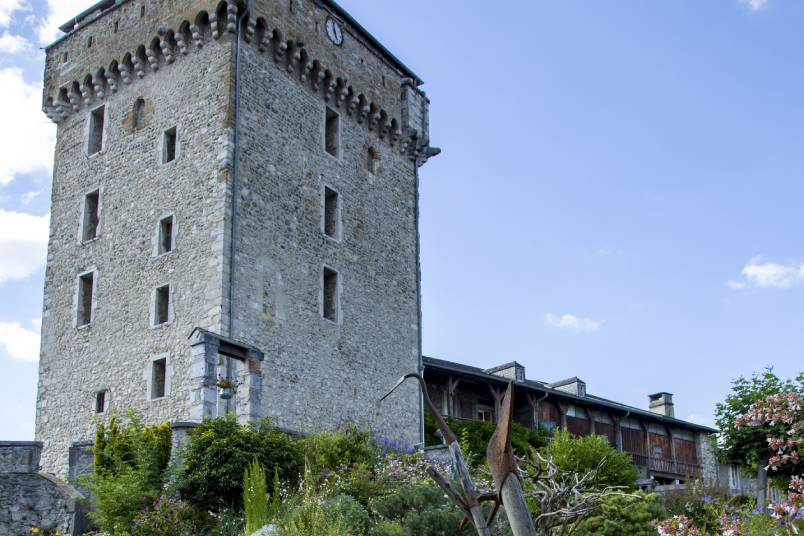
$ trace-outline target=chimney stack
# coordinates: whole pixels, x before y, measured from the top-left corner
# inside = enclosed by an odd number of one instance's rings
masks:
[[[661,392],[655,394],[649,395],[649,410],[654,413],[673,418],[675,417],[674,411],[673,394],[665,392]]]

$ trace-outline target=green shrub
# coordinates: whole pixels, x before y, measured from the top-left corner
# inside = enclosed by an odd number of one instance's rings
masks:
[[[476,465],[484,463],[488,444],[497,424],[478,421],[461,421],[451,418],[446,418],[447,423],[459,439],[464,455],[471,464]],[[532,430],[514,421],[512,427],[512,445],[516,454],[525,455],[532,449],[539,449],[547,444],[547,431],[542,427]],[[425,440],[427,445],[440,445],[441,441],[434,435],[437,428],[433,417],[428,410],[425,414]]]
[[[242,511],[230,509],[224,509],[210,515],[215,520],[210,533],[211,536],[242,536],[245,529],[245,523]]]
[[[387,495],[370,498],[369,503],[369,512],[376,522],[372,530],[372,536],[420,535],[427,536],[473,534],[471,529],[458,530],[463,514],[459,509],[448,502],[443,493],[434,483],[422,483],[420,484],[401,484],[393,487]]]
[[[361,431],[353,424],[340,430],[328,431],[322,431],[308,436],[301,440],[305,456],[315,474],[325,470],[334,471],[346,466],[361,465],[367,467],[373,467],[381,450],[368,431]]]
[[[297,536],[363,536],[368,532],[369,516],[365,509],[353,498],[347,495],[338,495],[328,499],[321,496],[313,496],[295,499],[287,503],[284,516],[278,521],[282,534]]]
[[[592,517],[581,523],[574,533],[577,536],[655,536],[656,530],[650,523],[662,516],[662,510],[656,495],[639,493],[640,498],[616,495],[607,497],[601,506],[599,514]]]
[[[262,467],[255,458],[245,471],[243,481],[243,497],[245,520],[245,534],[249,536],[268,523],[269,519],[267,484],[266,474]]]
[[[266,419],[256,424],[240,425],[233,415],[205,421],[191,431],[183,458],[183,467],[178,474],[177,489],[181,498],[202,509],[216,511],[225,508],[242,509],[243,475],[244,468],[256,458],[261,466],[270,469],[276,468],[282,480],[294,486],[298,481],[303,459],[296,443],[286,434],[278,430]]]
[[[605,459],[605,462],[594,484],[601,487],[610,486],[620,486],[631,488],[635,485],[638,475],[638,471],[631,461],[630,455],[618,451],[611,447],[603,436],[588,436],[576,437],[564,430],[557,430],[554,434],[551,442],[544,450],[547,457],[552,457],[554,463],[562,469],[583,474],[594,469]]]
[[[133,412],[121,426],[116,415],[111,418],[108,430],[101,424],[97,428],[94,447],[94,465],[92,475],[81,483],[92,493],[95,510],[90,516],[106,533],[118,533],[127,530],[139,511],[153,502],[161,493],[165,478],[165,471],[170,458],[172,431],[168,423],[144,428]]]
[[[130,532],[130,536],[173,536],[179,534],[188,536],[199,534],[208,521],[205,515],[197,511],[188,504],[178,500],[166,498],[159,498],[150,506],[140,511],[132,521]]]

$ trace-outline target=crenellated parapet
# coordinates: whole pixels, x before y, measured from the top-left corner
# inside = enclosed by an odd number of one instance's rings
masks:
[[[103,65],[99,65],[68,82],[61,82],[57,89],[45,90],[43,112],[56,124],[85,109],[95,107],[123,88],[162,70],[168,71],[171,65],[208,44],[236,33],[242,16],[244,46],[254,47],[258,52],[269,56],[278,67],[320,96],[326,103],[340,110],[419,165],[439,151],[429,146],[427,116],[428,101],[413,79],[402,80],[402,117],[395,117],[368,96],[370,92],[353,86],[345,76],[336,72],[309,50],[300,39],[288,39],[282,29],[258,13],[244,13],[243,1],[220,1],[213,10],[199,10],[192,20],[185,19],[171,27],[165,24],[159,26],[153,38]]]

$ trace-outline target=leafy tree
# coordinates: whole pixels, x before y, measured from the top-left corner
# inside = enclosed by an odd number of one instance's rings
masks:
[[[768,445],[768,437],[780,437],[785,431],[783,425],[769,423],[747,427],[738,425],[738,418],[749,412],[753,405],[771,396],[794,391],[801,392],[804,385],[804,373],[793,381],[780,379],[773,371],[772,367],[767,367],[763,372],[754,374],[750,379],[740,377],[732,382],[732,391],[723,402],[716,406],[716,424],[719,430],[718,445],[719,458],[722,462],[742,465],[758,474],[757,498],[757,506],[764,507],[766,501],[765,496],[768,474],[765,468],[767,459],[773,454]]]
[[[488,443],[496,428],[496,424],[482,421],[459,421],[453,418],[446,418],[447,423],[460,440],[463,453],[471,465],[477,465],[485,459]],[[512,445],[516,454],[524,456],[533,448],[537,449],[547,445],[547,431],[542,427],[532,430],[514,421],[512,427]],[[442,442],[434,435],[437,428],[435,422],[430,412],[425,412],[425,439],[427,445],[438,445]]]
[[[243,483],[244,469],[256,458],[260,465],[271,470],[276,469],[283,481],[293,485],[298,481],[302,466],[302,455],[299,447],[290,436],[280,431],[268,419],[246,425],[240,425],[232,414],[226,417],[205,421],[192,430],[183,457],[183,466],[178,475],[177,489],[181,498],[202,509],[216,511],[226,508],[242,509]]]
[[[96,509],[91,515],[101,528],[108,533],[116,533],[127,529],[141,508],[151,503],[160,495],[165,479],[165,472],[170,458],[172,431],[168,423],[144,428],[135,413],[130,413],[122,423],[116,414],[112,416],[108,429],[101,424],[97,427],[94,448],[94,465],[92,475],[82,483],[92,494]]]
[[[593,484],[602,487],[610,486],[630,488],[634,487],[638,476],[638,472],[627,453],[620,452],[610,446],[604,437],[595,435],[589,436],[576,437],[564,430],[558,430],[554,433],[552,442],[544,449],[546,458],[551,458],[558,467],[566,471],[570,471],[580,474],[585,474],[595,469],[605,460],[597,475]]]

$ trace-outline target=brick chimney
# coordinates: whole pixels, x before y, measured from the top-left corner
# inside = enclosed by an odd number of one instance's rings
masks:
[[[674,411],[673,394],[665,392],[661,392],[655,394],[649,395],[649,410],[654,413],[673,418],[675,417]]]

